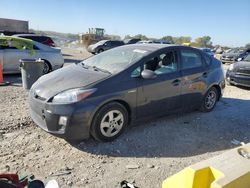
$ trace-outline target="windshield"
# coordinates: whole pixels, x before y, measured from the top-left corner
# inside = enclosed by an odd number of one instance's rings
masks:
[[[117,73],[123,70],[129,66],[133,64],[147,54],[147,51],[139,49],[129,47],[119,47],[101,53],[97,55],[91,57],[85,60],[80,63],[81,64],[88,67],[88,66],[96,68],[110,73],[113,74]]]
[[[250,53],[248,56],[247,55],[245,59],[244,57],[244,61],[249,61],[250,63]]]
[[[228,54],[229,53],[239,53],[239,49],[233,49],[229,50]]]

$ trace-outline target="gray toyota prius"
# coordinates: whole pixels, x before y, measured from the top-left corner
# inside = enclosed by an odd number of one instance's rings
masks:
[[[210,112],[215,106],[217,101],[221,98],[225,85],[224,75],[221,62],[199,50],[190,47],[160,44],[135,44],[118,47],[91,57],[77,64],[70,65],[43,76],[39,80],[33,84],[29,94],[29,101],[31,116],[35,123],[44,130],[67,140],[80,140],[88,138],[91,134],[96,140],[103,141],[111,141],[118,137],[128,125],[139,120],[144,120],[169,114],[184,110],[199,109],[204,112]]]

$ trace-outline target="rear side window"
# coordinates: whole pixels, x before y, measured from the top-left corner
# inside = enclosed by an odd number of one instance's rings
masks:
[[[209,55],[205,54],[204,53],[204,58],[206,65],[210,65],[212,60],[212,59]]]
[[[184,69],[188,69],[200,67],[202,66],[202,60],[201,56],[198,52],[191,50],[181,50],[182,67],[183,71]]]

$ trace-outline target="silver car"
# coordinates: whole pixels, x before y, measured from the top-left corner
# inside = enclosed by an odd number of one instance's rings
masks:
[[[44,74],[45,74],[51,71],[62,67],[64,63],[64,60],[60,49],[50,47],[34,41],[32,41],[34,50],[35,53],[31,53],[31,50],[21,50],[16,48],[10,44],[7,46],[1,46],[0,44],[0,62],[3,66],[3,73],[7,74],[12,73],[20,73],[19,62],[20,59],[29,59],[40,58],[45,61],[44,66],[44,71],[43,69]]]

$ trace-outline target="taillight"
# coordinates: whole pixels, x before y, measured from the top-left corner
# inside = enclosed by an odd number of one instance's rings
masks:
[[[52,39],[48,38],[50,39],[48,39],[45,41],[46,45],[53,47],[55,47],[55,44]]]

